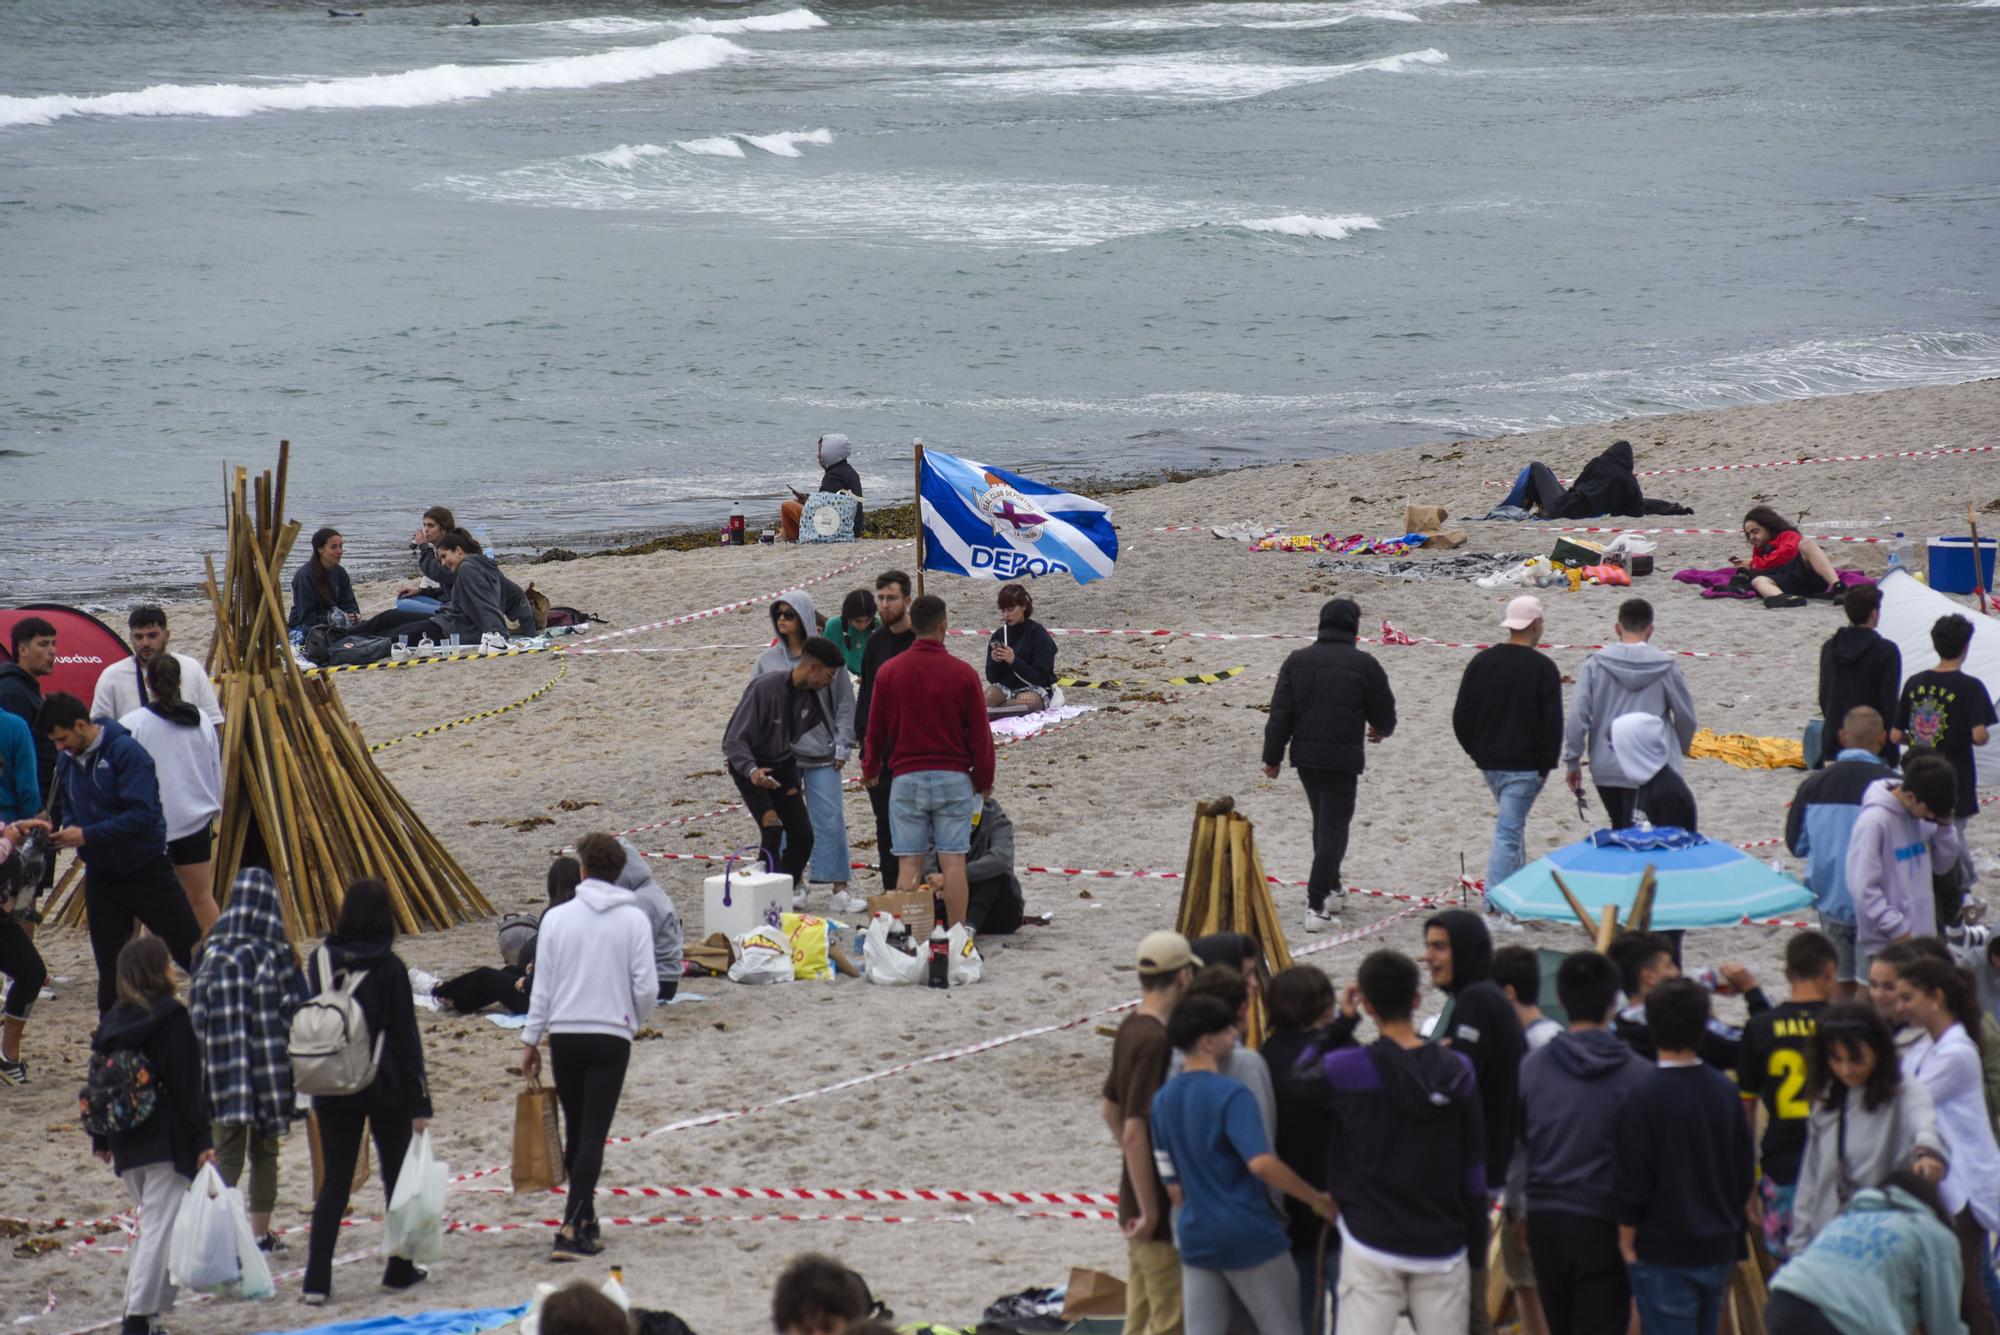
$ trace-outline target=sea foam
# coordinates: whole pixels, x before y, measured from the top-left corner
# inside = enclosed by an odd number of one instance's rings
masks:
[[[738,135],[744,142],[776,156],[795,158],[802,156],[798,144],[829,145],[834,141],[831,130],[823,127],[812,131],[784,132],[766,135]]]
[[[0,127],[45,124],[78,115],[241,117],[268,111],[331,109],[412,108],[487,97],[510,92],[583,88],[640,81],[715,67],[748,52],[719,36],[695,33],[650,45],[520,63],[474,66],[447,64],[389,74],[350,77],[287,85],[158,85],[133,91],[89,96],[0,97]]]
[[[711,20],[703,19],[673,20],[672,26],[697,34],[727,35],[751,33],[772,33],[802,31],[829,26],[826,21],[808,9],[801,7],[769,15],[754,15],[736,19]]]
[[[1296,214],[1271,218],[1247,220],[1239,225],[1251,231],[1306,238],[1342,240],[1359,231],[1380,230],[1382,225],[1377,219],[1365,215],[1315,216]]]
[[[943,83],[1019,96],[1079,94],[1107,94],[1146,98],[1241,99],[1366,71],[1396,74],[1449,61],[1447,54],[1433,47],[1380,58],[1337,65],[1258,64],[1181,55],[1139,57],[1093,64],[1034,69],[1018,69],[945,77]]]

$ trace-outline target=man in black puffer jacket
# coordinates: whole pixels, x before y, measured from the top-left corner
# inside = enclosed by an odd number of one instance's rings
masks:
[[[1334,599],[1322,606],[1316,644],[1291,654],[1282,666],[1271,702],[1262,757],[1266,777],[1276,778],[1288,747],[1313,812],[1314,858],[1308,883],[1307,933],[1323,931],[1339,914],[1342,894],[1341,873],[1360,774],[1365,770],[1365,741],[1378,742],[1392,733],[1396,724],[1395,699],[1381,664],[1355,646],[1361,612],[1353,600]]]

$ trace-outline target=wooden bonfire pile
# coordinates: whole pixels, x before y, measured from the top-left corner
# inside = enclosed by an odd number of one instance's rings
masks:
[[[213,871],[220,898],[241,866],[263,863],[274,873],[288,931],[295,939],[329,932],[349,880],[374,876],[388,884],[401,931],[441,929],[471,917],[493,915],[493,907],[393,785],[376,768],[360,729],[350,720],[329,677],[303,675],[291,652],[286,625],[284,565],[302,527],[283,516],[290,442],[281,442],[278,467],[250,481],[246,469],[236,468],[226,491],[227,547],[219,578],[212,557],[207,559],[207,591],[217,620],[210,665],[223,711],[224,796]]]
[[[1263,865],[1255,847],[1253,823],[1236,811],[1232,797],[1197,804],[1176,928],[1190,940],[1221,931],[1246,934],[1260,946],[1259,981],[1267,984],[1271,975],[1293,964],[1279,921]],[[1252,991],[1246,1043],[1258,1048],[1269,1029],[1261,985]]]

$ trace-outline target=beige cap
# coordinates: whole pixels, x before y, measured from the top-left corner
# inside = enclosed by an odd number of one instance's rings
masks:
[[[1540,599],[1531,595],[1524,595],[1512,599],[1508,604],[1501,626],[1509,630],[1523,630],[1545,617],[1545,608]]]
[[[1174,973],[1195,963],[1195,959],[1189,943],[1182,934],[1172,931],[1157,931],[1144,938],[1137,951],[1136,964],[1138,972],[1143,975],[1153,975]]]

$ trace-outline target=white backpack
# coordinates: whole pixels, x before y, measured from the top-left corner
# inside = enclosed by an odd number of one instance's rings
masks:
[[[366,1018],[354,994],[366,971],[343,971],[333,974],[329,953],[323,946],[315,955],[313,974],[319,991],[295,1012],[290,1028],[289,1043],[295,1089],[299,1094],[326,1096],[358,1094],[374,1081],[384,1039],[379,1035],[371,1041]]]

